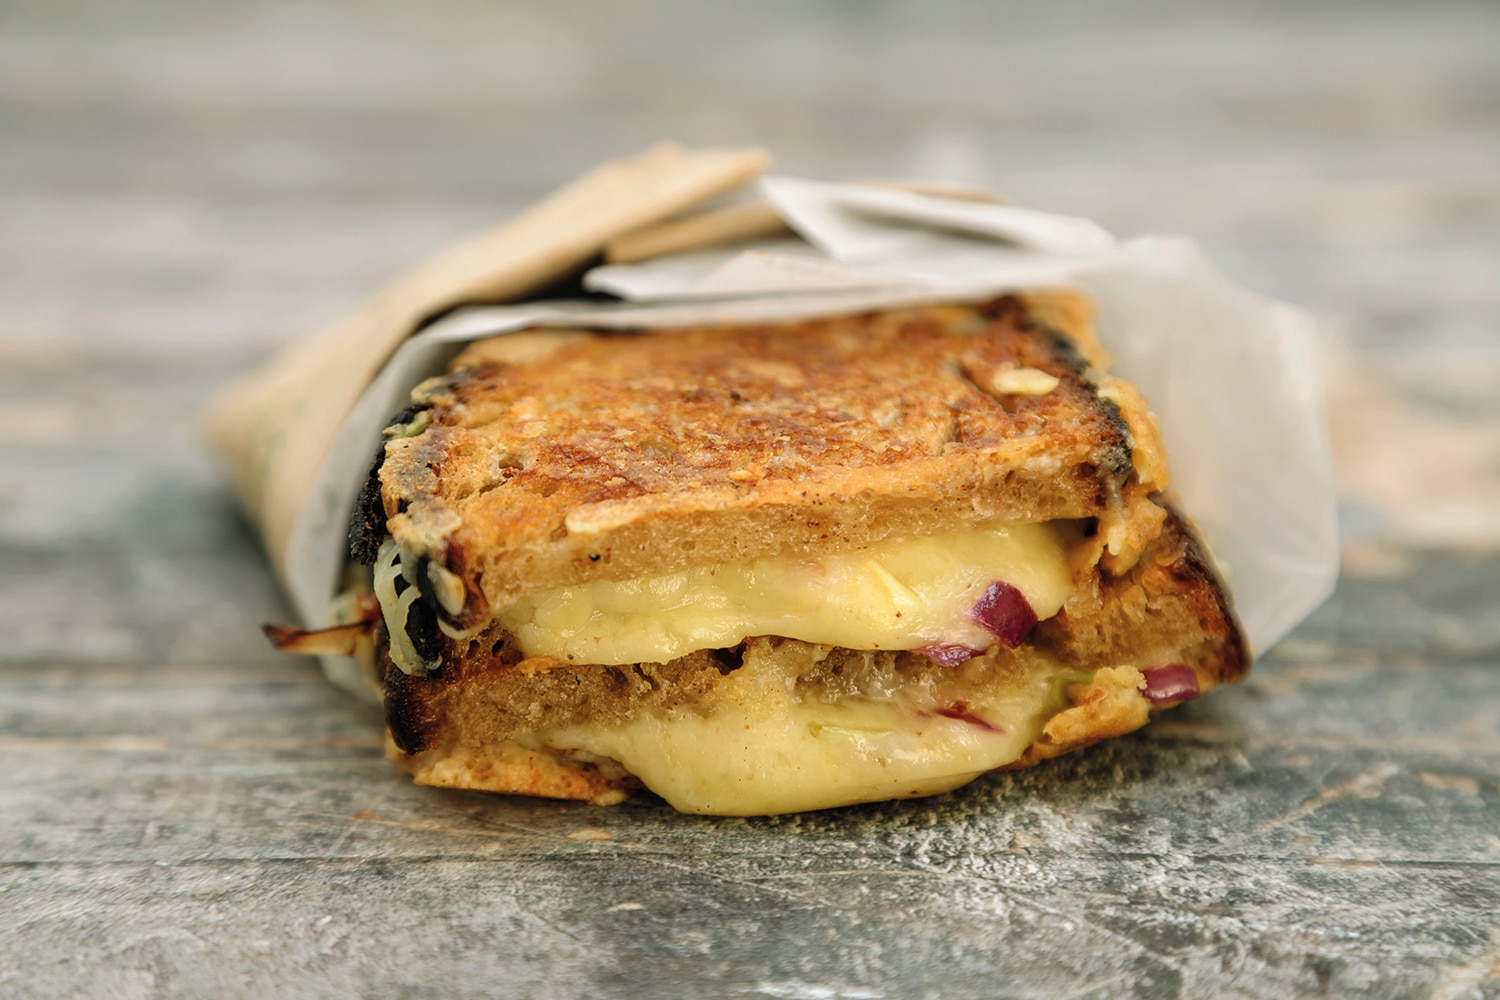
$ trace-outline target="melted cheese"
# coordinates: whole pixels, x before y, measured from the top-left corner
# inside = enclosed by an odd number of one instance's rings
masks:
[[[1036,670],[1015,687],[967,702],[958,719],[940,714],[941,704],[920,705],[908,699],[847,699],[834,703],[798,699],[792,674],[770,662],[748,662],[716,688],[713,706],[706,715],[686,709],[664,714],[645,713],[615,726],[582,725],[541,730],[520,740],[531,748],[614,759],[679,811],[715,815],[768,815],[935,794],[956,788],[984,773],[1016,760],[1040,733],[1046,720],[1065,706],[1061,670]]]
[[[665,662],[701,649],[733,647],[749,636],[772,635],[856,649],[916,649],[937,644],[987,649],[995,638],[970,618],[968,611],[993,580],[1008,582],[1023,594],[1040,620],[1056,615],[1073,584],[1067,551],[1058,529],[1049,524],[1010,524],[883,543],[869,548],[812,559],[769,557],[741,563],[698,567],[677,573],[622,581],[602,581],[545,592],[503,610],[496,616],[517,638],[524,653],[583,663],[614,664]]]

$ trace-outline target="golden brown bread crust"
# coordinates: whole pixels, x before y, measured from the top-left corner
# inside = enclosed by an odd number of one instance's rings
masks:
[[[457,575],[469,589],[463,625],[477,624],[522,595],[594,579],[625,579],[701,563],[864,546],[892,536],[929,534],[1001,519],[1031,521],[1104,516],[1165,483],[1165,469],[1152,480],[1133,475],[1132,450],[1152,428],[1128,424],[1097,373],[1068,337],[1035,321],[1021,298],[1008,297],[980,306],[927,307],[775,326],[682,330],[659,336],[557,331],[506,336],[476,343],[459,355],[451,374],[425,383],[412,397],[429,422],[421,433],[389,441],[361,522],[367,531],[386,525],[408,553],[427,556]],[[1057,378],[1056,389],[1036,396],[1006,391],[1008,372],[1035,370]],[[1053,305],[1050,315],[1071,317],[1087,340],[1085,320]]]
[[[638,781],[610,762],[593,762],[532,750],[507,740],[411,755],[404,754],[387,734],[386,755],[410,769],[416,784],[540,797],[586,801],[599,805],[617,804],[641,787]]]
[[[1091,613],[1079,615],[1066,610],[1055,619],[1040,623],[1032,640],[1058,657],[1075,663],[1117,664],[1098,670],[1087,684],[1074,685],[1068,692],[1073,707],[1057,714],[1046,725],[1041,736],[1006,770],[1023,768],[1134,730],[1147,723],[1152,705],[1144,695],[1145,679],[1139,668],[1179,662],[1192,668],[1203,694],[1220,684],[1240,681],[1249,670],[1250,660],[1227,595],[1191,525],[1175,514],[1170,516],[1162,533],[1126,576],[1102,581],[1099,603]]]
[[[1136,664],[1144,666],[1184,661],[1185,651],[1201,640],[1215,642],[1213,658],[1193,663],[1203,689],[1240,680],[1250,663],[1225,588],[1214,571],[1201,541],[1185,518],[1170,510],[1161,530],[1129,572],[1121,577],[1100,573],[1096,598],[1081,606],[1067,607],[1056,617],[1039,623],[1030,638],[1031,644],[1062,661],[1080,664]]]

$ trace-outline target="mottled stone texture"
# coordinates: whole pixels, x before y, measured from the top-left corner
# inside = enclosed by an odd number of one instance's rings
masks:
[[[1500,242],[1500,12],[1492,5],[1243,4],[1001,5],[984,2],[757,4],[221,3],[20,0],[0,9],[0,696],[0,996],[1049,997],[1500,997]],[[254,542],[194,439],[193,414],[212,387],[458,235],[498,220],[585,166],[664,137],[699,143],[769,143],[785,170],[834,177],[925,176],[987,183],[1035,206],[1097,217],[1120,232],[1183,231],[1199,237],[1239,280],[1313,308],[1324,322],[1346,535],[1346,574],[1336,597],[1261,662],[1249,683],[1183,708],[1139,735],[937,799],[772,820],[681,818],[650,798],[607,809],[414,788],[382,759],[377,719],[324,683],[313,666],[268,652],[255,626],[287,613]]]

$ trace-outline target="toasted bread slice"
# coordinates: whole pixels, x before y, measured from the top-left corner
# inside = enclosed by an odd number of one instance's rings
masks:
[[[458,357],[451,372],[417,388],[409,414],[423,430],[389,441],[378,474],[378,491],[367,490],[356,546],[368,562],[386,529],[411,553],[435,559],[468,584],[465,623],[487,619],[490,609],[526,594],[594,579],[625,579],[693,564],[866,545],[882,539],[998,520],[1042,521],[1119,514],[1124,495],[1166,488],[1165,467],[1157,461],[1143,477],[1132,462],[1132,449],[1159,455],[1154,426],[1120,407],[1114,381],[1095,369],[1079,346],[1093,343],[1082,321],[1073,338],[1033,320],[1024,300],[1008,297],[981,307],[929,307],[766,327],[681,330],[661,337],[554,329],[478,341]]]
[[[1226,598],[1189,526],[1163,500],[1168,471],[1152,417],[1135,389],[1108,376],[1077,296],[1007,297],[978,306],[932,306],[797,323],[637,334],[547,329],[473,343],[444,375],[423,384],[393,426],[350,529],[353,552],[376,567],[384,619],[377,641],[393,753],[424,783],[610,802],[643,782],[683,810],[725,813],[779,812],[948,790],[992,768],[1030,764],[1142,725],[1151,711],[1241,676],[1247,657]],[[999,636],[945,645],[919,629],[864,633],[844,622],[820,642],[825,618],[875,613],[837,599],[798,619],[781,607],[734,632],[680,621],[681,607],[726,579],[752,582],[702,599],[710,605],[786,601],[764,583],[802,565],[880,591],[880,614],[918,621],[937,590],[911,581],[931,564],[970,577],[957,617]],[[996,624],[968,606],[991,574],[1031,576],[1044,580],[1016,592],[1030,619]],[[1021,553],[1007,573],[964,563],[967,550]],[[1043,540],[994,549],[993,538],[1034,538]],[[649,638],[616,646],[624,631]]]

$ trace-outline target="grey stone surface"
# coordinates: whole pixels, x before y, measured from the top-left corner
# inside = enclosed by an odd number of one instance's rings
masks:
[[[1500,16],[1492,4],[1095,3],[1050,7],[980,3],[560,4],[106,3],[14,0],[0,8],[0,774],[0,996],[1220,997],[1500,997],[1500,393]],[[925,176],[988,184],[1036,206],[1096,217],[1120,232],[1181,231],[1200,238],[1236,278],[1314,309],[1324,324],[1347,545],[1341,590],[1239,686],[1174,712],[1138,735],[932,800],[754,821],[681,817],[647,796],[613,809],[415,788],[382,758],[378,719],[324,683],[314,667],[267,651],[256,626],[288,613],[256,545],[196,441],[193,416],[212,388],[457,236],[493,223],[587,166],[666,137],[697,143],[767,143],[785,170],[830,177]]]
[[[0,669],[4,709],[0,885],[14,918],[0,928],[7,995],[248,991],[269,975],[291,992],[580,995],[1119,996],[1442,995],[1443,983],[1470,976],[1470,995],[1489,995],[1500,902],[1500,714],[1491,665],[1450,661],[1436,648],[1424,667],[1266,662],[1247,685],[1184,708],[1138,735],[1023,773],[993,776],[948,797],[775,819],[725,820],[680,816],[649,797],[612,809],[417,788],[393,772],[380,753],[375,720],[298,663]],[[1390,584],[1363,598],[1402,614],[1402,588]]]

